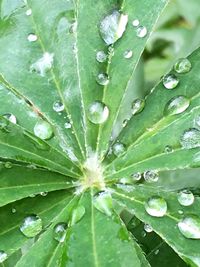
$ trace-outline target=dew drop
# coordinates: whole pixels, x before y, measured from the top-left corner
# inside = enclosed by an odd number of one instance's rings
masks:
[[[164,111],[164,115],[176,115],[184,112],[185,111],[186,111],[190,104],[190,100],[187,97],[183,96],[174,96],[166,105]]]
[[[122,122],[122,126],[123,128],[126,127],[127,123],[128,123],[128,119],[126,119]]]
[[[41,139],[44,140],[50,139],[53,135],[53,130],[51,125],[47,122],[43,120],[39,120],[41,121],[38,121],[34,127],[34,134]]]
[[[81,205],[80,205],[74,209],[73,210],[72,214],[71,219],[70,225],[72,226],[79,222],[83,217],[85,214],[85,207]]]
[[[38,38],[37,35],[36,35],[32,33],[30,34],[29,34],[27,38],[29,42],[33,42],[37,41]]]
[[[64,125],[65,130],[66,129],[70,129],[72,126],[70,122],[66,122]]]
[[[0,251],[0,263],[3,263],[8,257],[7,253],[5,251],[1,250]]]
[[[148,214],[154,217],[162,217],[166,214],[167,210],[167,204],[165,200],[161,197],[155,196],[150,198],[149,198],[147,202],[145,204],[145,209]]]
[[[130,59],[133,55],[133,54],[132,50],[126,50],[123,55],[125,57],[123,58]]]
[[[114,155],[118,157],[119,156],[123,154],[126,150],[126,148],[124,144],[117,142],[117,143],[113,145],[112,150]]]
[[[147,170],[149,171],[145,171],[144,174],[144,178],[146,182],[157,182],[159,178],[158,172],[153,170]]]
[[[64,105],[61,101],[57,101],[55,102],[54,102],[53,106],[53,110],[57,112],[62,112],[64,109]]]
[[[191,129],[186,130],[181,137],[180,142],[183,148],[188,149],[190,149],[200,147],[200,131],[198,129],[194,128],[189,128]]]
[[[11,122],[11,123],[16,124],[17,123],[17,119],[16,118],[13,114],[9,113],[7,113],[2,116]]]
[[[134,115],[139,113],[142,112],[145,106],[145,100],[141,99],[135,99],[132,103],[132,114]]]
[[[133,180],[133,181],[137,181],[141,180],[142,176],[143,175],[139,172],[132,174],[131,176]]]
[[[4,165],[6,169],[11,169],[13,166],[14,165],[10,162],[5,162],[5,164]]]
[[[195,199],[193,193],[191,191],[187,190],[183,190],[179,192],[177,198],[178,196],[178,202],[183,206],[189,206],[193,204]]]
[[[178,223],[178,227],[180,231],[186,238],[193,239],[200,239],[200,218],[198,216],[194,215],[191,215],[184,218]]]
[[[44,77],[48,70],[49,71],[52,67],[54,58],[54,54],[51,53],[51,54],[47,52],[46,51],[43,55],[43,56],[30,66],[30,70],[31,72],[35,72],[42,76],[43,77]]]
[[[96,60],[100,63],[106,62],[107,58],[107,54],[103,51],[98,51],[96,54]]]
[[[164,150],[165,153],[169,153],[173,152],[173,148],[171,146],[167,145]]]
[[[145,224],[144,227],[145,232],[150,233],[154,230],[153,229],[149,224]]]
[[[44,197],[48,195],[48,192],[40,192],[40,195]]]
[[[55,225],[54,230],[54,239],[61,243],[63,243],[65,241],[67,230],[67,224],[63,223],[58,223],[60,224]]]
[[[16,209],[14,208],[12,208],[11,211],[13,214],[16,213]]]
[[[137,37],[142,38],[146,37],[147,33],[147,28],[144,26],[139,26],[136,30]]]
[[[176,62],[174,66],[174,70],[178,73],[182,74],[187,73],[191,70],[192,66],[191,62],[186,58],[182,58],[180,59]]]
[[[163,84],[165,88],[170,90],[176,88],[179,83],[179,79],[175,76],[177,75],[172,74],[168,74],[164,76],[163,79]]]
[[[101,124],[105,122],[108,118],[109,114],[109,110],[107,106],[103,103],[99,101],[95,101],[89,106],[88,113],[88,118],[92,123],[97,124]]]
[[[32,14],[32,10],[30,9],[29,8],[26,12],[27,17],[28,16],[31,16]]]
[[[20,230],[25,236],[30,238],[33,237],[34,237],[40,233],[42,229],[42,221],[40,217],[36,215],[31,215],[27,217],[26,217],[23,222],[21,226],[20,225]]]
[[[140,23],[138,19],[136,19],[132,21],[133,28],[134,27],[138,27]]]
[[[97,209],[101,212],[107,215],[107,216],[111,216],[112,214],[113,209],[113,205],[112,198],[110,193],[106,192],[102,191],[104,192],[99,192],[98,194],[94,196],[93,203],[96,209]]]
[[[104,86],[108,85],[109,81],[109,76],[105,73],[100,73],[99,75],[98,73],[97,80],[96,78],[97,83]]]
[[[120,38],[121,38],[126,29],[126,26],[128,22],[128,15],[123,14],[116,10],[110,14],[108,15],[101,21],[100,26],[100,33],[102,38],[108,46],[109,45],[114,43]]]

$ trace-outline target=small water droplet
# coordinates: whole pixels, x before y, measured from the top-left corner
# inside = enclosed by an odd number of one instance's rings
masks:
[[[123,55],[125,57],[123,58],[130,59],[133,55],[133,54],[132,50],[126,50]]]
[[[48,192],[40,192],[40,195],[44,197],[48,195]]]
[[[107,58],[107,54],[103,51],[98,51],[96,54],[96,60],[101,63],[106,62]]]
[[[179,192],[178,195],[178,202],[183,206],[189,206],[193,204],[195,199],[193,193],[189,190],[183,190]]]
[[[135,99],[132,103],[132,114],[134,115],[139,113],[142,112],[145,106],[145,100],[141,99]]]
[[[101,212],[107,215],[107,216],[111,216],[112,214],[113,208],[113,204],[111,194],[108,192],[102,192],[98,193],[98,194],[94,196],[93,202],[96,209],[97,209]]]
[[[126,29],[126,26],[128,22],[128,15],[123,14],[116,10],[110,14],[108,15],[101,21],[100,26],[100,33],[102,38],[108,46],[109,45],[114,43],[120,38],[121,38]]]
[[[0,251],[0,263],[3,263],[8,257],[7,253],[5,251],[1,250]]]
[[[97,83],[104,86],[108,85],[109,81],[109,76],[105,73],[100,73],[99,75],[98,73],[97,80],[96,78]]]
[[[127,122],[128,124],[128,119],[125,119],[122,124],[123,129],[125,126],[126,128]]]
[[[65,108],[63,103],[61,101],[58,101],[54,102],[53,106],[53,110],[57,112],[62,112],[64,109]]]
[[[124,144],[118,142],[114,144],[112,148],[113,154],[118,157],[119,156],[123,154],[126,150],[126,148]]]
[[[74,209],[73,210],[72,214],[71,219],[70,225],[72,226],[77,223],[82,219],[85,214],[85,207],[81,205],[80,205]]]
[[[142,38],[144,38],[147,34],[147,28],[144,26],[139,26],[136,30],[137,37]]]
[[[95,101],[89,106],[88,113],[88,118],[92,123],[97,124],[101,124],[105,122],[108,119],[109,115],[109,110],[107,106],[103,103],[99,101]]]
[[[133,28],[134,27],[138,27],[140,23],[138,19],[136,19],[132,21]]]
[[[50,139],[53,135],[53,130],[51,125],[47,122],[43,120],[39,120],[41,121],[38,121],[34,127],[34,134],[41,139],[44,140]]]
[[[194,215],[191,215],[184,218],[178,223],[178,227],[180,231],[186,238],[193,239],[200,239],[200,218],[198,216]]]
[[[66,122],[64,125],[65,129],[70,129],[72,126],[70,122]]]
[[[26,12],[27,17],[28,16],[31,16],[32,14],[32,10],[30,9],[29,8]]]
[[[174,96],[166,105],[164,111],[164,115],[176,115],[184,112],[185,111],[186,111],[190,104],[190,100],[187,97],[183,96]]]
[[[48,70],[49,71],[52,67],[54,58],[54,54],[46,52],[43,55],[43,56],[30,66],[30,70],[31,72],[35,72],[42,76],[43,77],[44,77]]]
[[[10,162],[5,162],[5,164],[4,165],[6,169],[11,169],[13,166],[14,165]]]
[[[42,221],[40,217],[36,215],[31,215],[27,217],[26,217],[23,222],[21,226],[20,225],[20,230],[25,236],[30,238],[33,237],[34,237],[40,233],[42,229]]]
[[[178,86],[179,82],[179,79],[175,76],[177,75],[172,74],[168,74],[164,76],[163,79],[163,84],[165,88],[170,90],[176,88]]]
[[[133,181],[137,181],[141,180],[142,176],[143,175],[139,172],[132,174],[131,176],[133,180]]]
[[[180,59],[176,62],[174,66],[174,70],[178,73],[185,74],[183,73],[187,73],[191,70],[192,66],[191,62],[186,58],[182,58]]]
[[[59,242],[63,243],[65,241],[67,230],[67,224],[63,223],[58,223],[60,224],[55,225],[54,230],[54,239],[58,241]]]
[[[11,211],[12,213],[16,213],[16,209],[14,208],[12,208]]]
[[[149,170],[144,172],[144,177],[145,181],[150,182],[157,182],[159,178],[158,172],[154,170]]]
[[[38,38],[37,35],[36,35],[32,33],[28,35],[27,39],[29,42],[33,42],[37,41]]]
[[[156,196],[149,198],[147,202],[145,204],[145,209],[148,214],[154,217],[162,217],[166,214],[167,210],[167,205],[166,201],[162,197]]]
[[[154,254],[157,255],[159,254],[160,250],[158,249],[156,250],[155,250]]]
[[[11,122],[11,123],[16,124],[17,123],[17,119],[16,118],[13,114],[9,113],[7,113],[2,116]]]
[[[119,182],[121,184],[132,184],[133,181],[132,180],[130,177],[124,177],[120,179]]]
[[[171,146],[167,145],[164,150],[165,153],[169,153],[173,152],[173,148]]]
[[[149,224],[145,224],[144,226],[144,230],[148,233],[150,233],[154,230],[153,229]]]
[[[183,148],[188,149],[190,149],[200,147],[200,131],[198,129],[194,128],[189,128],[191,129],[186,130],[181,137],[180,142]]]

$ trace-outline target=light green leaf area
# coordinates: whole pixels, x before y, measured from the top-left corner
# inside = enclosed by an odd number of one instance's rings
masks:
[[[162,191],[157,189],[144,186],[126,186],[120,185],[113,190],[113,198],[136,215],[139,219],[147,224],[151,225],[154,231],[166,242],[187,262],[191,264],[191,266],[200,266],[200,256],[199,251],[200,241],[197,239],[190,239],[185,237],[180,231],[178,227],[178,223],[184,218],[188,216],[194,215],[199,216],[199,207],[200,201],[199,196],[196,197],[193,205],[186,207],[179,204],[177,197],[177,192]],[[155,217],[150,215],[146,212],[145,205],[149,198],[153,197],[155,196],[162,197],[167,203],[167,213],[162,217]],[[187,231],[193,228],[188,227]]]

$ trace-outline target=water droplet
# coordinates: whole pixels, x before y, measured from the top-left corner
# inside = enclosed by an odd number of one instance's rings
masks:
[[[157,255],[159,254],[160,250],[158,249],[156,250],[155,250],[154,254]]]
[[[166,214],[167,210],[167,204],[165,200],[161,197],[155,196],[150,198],[149,198],[147,202],[145,204],[145,209],[148,214],[154,217],[162,217]]]
[[[150,233],[154,230],[153,229],[149,224],[145,224],[144,226],[144,230],[148,233]]]
[[[102,73],[98,74],[98,75],[96,80],[98,84],[103,85],[103,86],[108,85],[109,81],[109,76],[105,73]]]
[[[136,19],[132,21],[132,25],[135,27],[138,27],[140,23],[138,19]]]
[[[134,181],[137,181],[141,180],[142,176],[143,175],[139,172],[132,174],[131,176]]]
[[[126,50],[124,53],[124,58],[129,59],[133,56],[133,54],[132,50]]]
[[[178,202],[183,206],[189,206],[193,204],[195,199],[193,193],[191,191],[187,190],[183,190],[179,192],[178,195]]]
[[[190,61],[186,58],[182,58],[180,59],[176,62],[174,66],[174,70],[178,73],[185,74],[183,73],[187,73],[191,70],[192,66]]]
[[[190,149],[200,147],[200,131],[198,129],[194,128],[189,128],[191,129],[186,130],[181,137],[180,142],[183,148],[188,149]]]
[[[48,192],[40,192],[40,195],[44,197],[48,195]]]
[[[30,34],[29,34],[27,38],[29,42],[33,42],[37,41],[38,38],[37,35],[36,35],[32,33]]]
[[[27,217],[26,217],[23,222],[20,228],[20,230],[25,236],[30,238],[33,237],[34,237],[40,233],[42,229],[42,221],[40,217],[36,215],[31,215]]]
[[[122,124],[123,129],[125,126],[126,128],[127,122],[128,124],[128,119],[125,119]]]
[[[1,250],[0,251],[0,263],[3,263],[8,257],[7,253],[5,251]]]
[[[133,181],[132,180],[130,177],[124,177],[120,179],[119,182],[121,184],[132,184]]]
[[[180,231],[186,238],[193,239],[200,239],[200,218],[198,216],[194,215],[189,215],[191,216],[188,216],[183,219],[178,223],[178,227]]]
[[[65,129],[70,129],[72,126],[70,122],[66,122],[64,125]]]
[[[158,172],[154,170],[149,170],[144,172],[144,177],[145,181],[150,182],[157,182],[159,178]]]
[[[4,163],[5,168],[10,169],[14,166],[13,165],[11,162],[5,162],[5,165]]]
[[[47,122],[43,120],[39,120],[41,121],[38,121],[34,127],[34,134],[41,139],[44,140],[50,139],[53,135],[53,130],[51,125]]]
[[[169,153],[173,152],[173,148],[171,146],[167,145],[164,150],[165,153]]]
[[[57,112],[62,112],[64,109],[65,108],[63,103],[61,101],[58,101],[54,102],[53,106],[53,110]]]
[[[61,223],[57,224],[54,228],[54,239],[58,241],[59,242],[63,243],[65,241],[67,230],[67,224],[63,223]]]
[[[81,205],[80,205],[74,209],[73,210],[72,214],[71,219],[70,225],[72,226],[77,223],[82,219],[85,214],[85,207]]]
[[[144,26],[140,26],[136,29],[136,33],[139,38],[144,38],[147,34],[147,28]]]
[[[165,75],[163,78],[163,84],[165,88],[170,90],[176,88],[179,83],[179,79],[175,76],[177,75],[171,74],[167,74],[169,75]]]
[[[29,8],[26,12],[27,17],[28,16],[31,16],[32,14],[32,10],[30,9]]]
[[[11,211],[12,213],[16,213],[16,209],[14,208],[12,208]]]
[[[51,53],[51,54],[47,52],[46,51],[43,55],[43,56],[30,66],[30,70],[31,72],[35,72],[42,76],[43,77],[44,77],[48,70],[49,71],[52,67],[54,58],[54,54]]]
[[[108,46],[109,45],[115,43],[118,39],[122,37],[123,33],[125,32],[126,26],[128,22],[128,15],[121,14],[119,11],[116,10],[111,13],[111,14],[107,16],[101,21],[100,26],[100,33],[102,38]]]
[[[88,118],[92,123],[97,124],[101,124],[105,122],[108,118],[109,114],[109,110],[107,106],[101,102],[99,101],[94,101],[89,107]]]
[[[134,115],[139,113],[142,112],[145,106],[145,100],[141,99],[137,99],[133,101],[132,106],[132,114]]]
[[[98,51],[96,55],[96,60],[101,63],[106,62],[107,58],[107,56],[105,52],[103,51]]]
[[[126,150],[126,148],[124,144],[118,142],[114,144],[112,148],[113,154],[118,157],[119,156],[125,152]]]
[[[167,115],[176,115],[181,113],[185,111],[186,111],[190,104],[190,100],[187,97],[183,96],[175,96],[167,103],[164,110],[164,114]]]
[[[111,216],[112,214],[113,208],[113,204],[111,194],[108,192],[102,192],[98,193],[98,194],[94,196],[93,203],[96,209],[97,209],[101,212],[107,215],[107,216]]]
[[[11,123],[16,124],[17,123],[17,119],[16,118],[13,114],[9,113],[7,113],[2,116],[11,122]]]

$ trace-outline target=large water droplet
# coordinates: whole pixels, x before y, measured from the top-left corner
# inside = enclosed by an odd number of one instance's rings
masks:
[[[108,85],[109,81],[109,76],[105,73],[101,73],[97,75],[97,79],[96,80],[98,84],[103,85],[103,86]]]
[[[27,217],[26,217],[23,222],[20,228],[20,230],[25,236],[30,238],[33,237],[34,237],[40,233],[42,229],[42,221],[40,217],[36,215],[31,215]]]
[[[57,112],[62,112],[64,109],[64,105],[61,101],[57,101],[55,102],[54,102],[53,106],[53,110]]]
[[[41,139],[45,140],[50,139],[53,135],[53,130],[51,125],[47,122],[43,120],[39,120],[41,121],[38,121],[34,127],[34,134]]]
[[[186,238],[193,239],[200,239],[200,218],[198,216],[194,215],[189,215],[191,216],[188,216],[183,219],[178,223],[178,227],[180,231]]]
[[[5,251],[1,250],[0,251],[0,263],[3,263],[8,257],[7,253]]]
[[[147,34],[147,28],[144,26],[140,26],[136,29],[136,33],[139,38],[144,38]]]
[[[63,223],[61,223],[57,224],[54,228],[54,239],[61,243],[65,241],[65,239],[67,231],[67,224]]]
[[[145,204],[145,209],[148,214],[154,217],[162,217],[166,214],[167,210],[167,205],[166,201],[162,197],[156,196],[149,198],[147,202]]]
[[[167,103],[164,110],[164,114],[167,115],[175,115],[179,114],[183,112],[188,108],[190,104],[190,100],[187,97],[183,96],[175,96]]]
[[[106,62],[107,58],[107,54],[103,51],[98,51],[96,55],[96,60],[101,63]]]
[[[32,33],[30,34],[29,34],[27,38],[29,42],[33,42],[37,41],[38,38],[37,35],[36,35]]]
[[[158,172],[154,170],[149,170],[144,172],[144,177],[145,181],[150,182],[157,182],[159,178]]]
[[[52,67],[54,58],[54,54],[46,52],[43,55],[43,56],[30,66],[30,70],[31,72],[35,72],[39,74],[43,77],[45,76],[46,72],[50,70]]]
[[[132,103],[132,114],[134,115],[140,113],[142,110],[143,112],[143,110],[145,106],[145,100],[141,99],[135,99]]]
[[[181,137],[180,142],[183,148],[188,149],[190,149],[200,147],[200,131],[198,129],[194,128],[189,128],[191,129],[186,130]]]
[[[125,145],[121,143],[118,142],[114,144],[112,148],[112,150],[115,156],[117,156],[117,157],[124,153],[126,149]]]
[[[109,45],[115,43],[118,39],[122,37],[123,33],[125,32],[126,26],[128,22],[128,15],[121,14],[119,11],[116,10],[111,13],[111,14],[107,16],[101,21],[100,26],[100,30],[101,36],[107,45]]]
[[[100,124],[105,122],[108,118],[109,114],[109,110],[107,106],[101,102],[99,101],[94,101],[89,107],[88,114],[88,118],[92,123],[96,124]]]
[[[179,83],[179,79],[173,74],[167,74],[169,75],[165,75],[163,78],[163,84],[165,88],[170,90],[176,88]]]
[[[85,214],[85,207],[81,205],[80,205],[74,209],[73,210],[72,214],[71,219],[70,225],[72,226],[77,223],[82,219]]]
[[[93,201],[95,208],[102,212],[103,213],[109,216],[113,215],[112,214],[113,208],[113,204],[111,194],[107,192],[102,192],[98,193],[98,194],[94,196],[94,200]]]
[[[13,114],[9,113],[7,113],[2,116],[11,122],[11,123],[16,124],[17,123],[17,119],[16,118]]]
[[[174,70],[178,73],[184,74],[182,73],[187,73],[191,70],[192,66],[190,61],[186,58],[182,58],[180,59],[176,62],[174,66]]]
[[[124,58],[129,59],[133,56],[133,54],[132,50],[126,50],[123,55],[124,55]]]
[[[189,206],[193,204],[195,199],[193,193],[191,191],[187,190],[183,190],[179,192],[178,195],[178,202],[183,206]]]

